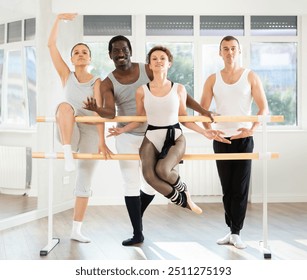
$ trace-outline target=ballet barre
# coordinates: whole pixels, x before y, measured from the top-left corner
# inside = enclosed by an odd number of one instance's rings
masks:
[[[268,152],[267,143],[267,123],[284,122],[284,117],[279,115],[275,116],[267,115],[245,116],[221,116],[217,115],[213,117],[215,122],[258,122],[262,124],[262,151],[257,153],[201,154],[185,154],[182,159],[185,160],[262,160],[263,180],[263,236],[262,247],[265,260],[271,258],[271,253],[268,246],[268,230],[267,207],[267,161],[270,159],[278,159],[280,154]],[[32,152],[32,159],[47,159],[49,162],[49,181],[48,204],[48,244],[40,253],[41,256],[45,256],[58,244],[60,240],[52,237],[52,223],[53,213],[52,209],[53,205],[53,160],[58,159],[64,159],[64,154],[60,152],[54,152],[54,142],[53,143],[51,151],[49,153],[41,152]],[[75,116],[75,122],[82,123],[93,123],[91,124],[106,122],[145,122],[147,118],[144,116],[117,116],[113,118],[103,118],[99,116]],[[84,160],[141,160],[138,154],[114,154],[107,158],[101,154],[79,153],[74,153],[73,156],[75,159]],[[209,117],[201,116],[179,116],[179,122],[212,122]],[[54,140],[54,131],[55,117],[50,117],[38,116],[36,119],[37,123],[52,123],[53,139]]]
[[[274,116],[268,115],[256,115],[254,116],[214,116],[214,122],[283,122],[285,117],[278,115]],[[131,121],[140,122],[146,122],[146,116],[117,116],[113,118],[103,118],[99,116],[76,116],[75,121],[79,123],[90,123],[113,122],[133,122]],[[211,122],[211,118],[204,116],[179,116],[179,122]],[[36,119],[37,122],[55,122],[55,117],[50,117],[38,116]]]
[[[222,153],[218,154],[185,154],[181,160],[252,160],[273,159],[279,159],[279,153],[269,153],[265,154],[259,153]],[[137,154],[114,154],[107,158],[103,154],[89,153],[73,153],[73,159],[92,160],[140,160],[140,156]],[[43,159],[64,159],[64,153],[60,152],[54,153],[32,152],[32,158]]]

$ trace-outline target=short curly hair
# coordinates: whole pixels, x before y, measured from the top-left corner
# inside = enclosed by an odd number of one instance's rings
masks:
[[[173,56],[168,48],[167,48],[163,46],[156,46],[154,47],[148,52],[147,57],[147,63],[150,63],[150,59],[153,52],[158,51],[163,51],[167,55],[170,62],[173,62]]]
[[[130,41],[128,38],[122,35],[118,35],[114,37],[109,41],[108,48],[109,53],[111,53],[113,46],[111,45],[115,42],[120,41],[124,41],[126,42],[128,47],[131,53],[132,51],[132,49]]]

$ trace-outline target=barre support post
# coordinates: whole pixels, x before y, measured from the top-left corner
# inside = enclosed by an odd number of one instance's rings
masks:
[[[267,135],[267,124],[270,120],[271,119],[266,116],[262,116],[262,118],[258,118],[261,120],[262,124],[262,152],[263,158],[262,162],[263,176],[263,238],[262,245],[263,255],[265,259],[271,259],[271,253],[269,249],[268,242],[268,201],[267,197],[268,185],[267,179],[268,181],[268,158],[269,152],[268,154]]]
[[[48,192],[48,242],[46,246],[40,251],[40,256],[47,256],[52,249],[60,242],[60,238],[53,238],[53,179],[54,173],[53,162],[55,158],[54,155],[55,155],[54,150],[54,123],[52,123],[52,135],[51,148],[51,152],[47,155],[49,155],[48,160],[49,175]]]

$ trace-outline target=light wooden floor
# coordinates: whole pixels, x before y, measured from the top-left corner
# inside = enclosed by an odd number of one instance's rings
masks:
[[[60,238],[60,243],[45,257],[40,257],[40,250],[47,245],[47,218],[42,219],[9,229],[0,231],[0,260],[37,260],[41,259],[58,260],[147,260],[190,260],[194,259],[215,260],[263,260],[263,254],[260,244],[262,237],[262,204],[249,204],[244,229],[241,234],[244,241],[248,244],[248,248],[244,250],[239,250],[229,245],[220,246],[215,243],[217,239],[225,235],[227,231],[224,221],[222,205],[218,203],[211,203],[207,204],[200,204],[204,211],[203,215],[197,215],[173,205],[151,205],[144,216],[144,229],[145,241],[142,245],[134,247],[125,247],[121,245],[122,240],[131,236],[131,229],[125,206],[89,206],[83,228],[84,234],[90,237],[93,242],[86,244],[82,244],[69,239],[73,209],[54,215],[54,237]],[[307,260],[307,203],[280,203],[278,204],[269,204],[268,226],[269,246],[273,260]]]

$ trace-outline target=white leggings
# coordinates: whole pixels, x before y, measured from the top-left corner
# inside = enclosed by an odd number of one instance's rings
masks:
[[[124,196],[140,196],[140,189],[145,193],[149,195],[153,195],[157,192],[148,184],[147,184],[143,177],[141,169],[141,162],[137,160],[120,160],[119,162],[122,176],[124,183],[123,188],[124,186]],[[123,154],[139,154],[139,149],[142,143],[144,136],[138,136],[128,133],[124,133],[115,137],[116,141],[116,148],[118,153]]]

